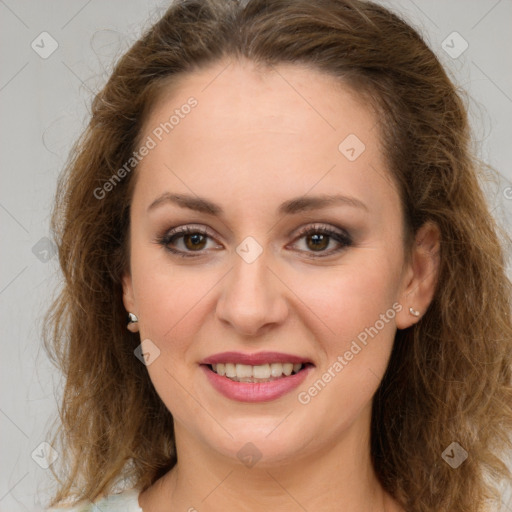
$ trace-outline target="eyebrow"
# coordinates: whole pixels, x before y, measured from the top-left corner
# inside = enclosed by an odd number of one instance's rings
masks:
[[[361,209],[368,212],[368,207],[361,201],[355,197],[338,194],[332,195],[325,194],[314,196],[302,196],[285,201],[278,207],[278,214],[283,215],[289,215],[296,214],[301,212],[324,208],[338,204]],[[224,212],[223,208],[207,199],[201,197],[183,194],[175,194],[167,192],[155,199],[148,208],[148,212],[156,208],[165,204],[175,204],[182,208],[184,208],[215,216],[222,216]]]

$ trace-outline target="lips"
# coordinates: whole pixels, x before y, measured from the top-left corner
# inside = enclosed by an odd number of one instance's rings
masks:
[[[201,361],[201,364],[209,365],[221,363],[244,364],[254,366],[275,363],[286,363],[301,364],[305,365],[307,363],[313,364],[311,360],[297,355],[275,352],[261,352],[254,354],[247,354],[239,352],[230,351],[216,354],[208,357]]]
[[[212,387],[229,399],[246,402],[260,402],[274,400],[286,394],[303,382],[314,366],[310,360],[296,355],[272,352],[262,352],[255,354],[246,354],[238,352],[225,352],[205,358],[200,365]],[[238,378],[238,372],[246,372],[251,368],[260,371],[267,371],[264,377],[268,377],[268,367],[274,367],[275,369],[293,367],[294,373],[286,371],[278,377],[271,376],[267,378],[247,377]],[[224,370],[229,368],[233,371],[235,376],[230,378]],[[216,372],[221,367],[223,375]]]

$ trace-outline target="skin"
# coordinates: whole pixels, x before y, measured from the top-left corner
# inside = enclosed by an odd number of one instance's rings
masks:
[[[130,268],[123,280],[125,308],[138,316],[141,340],[150,339],[161,352],[146,368],[158,394],[174,417],[178,465],[138,497],[144,512],[244,510],[255,511],[340,510],[341,503],[345,512],[402,510],[378,483],[370,461],[369,430],[372,398],[386,369],[396,330],[406,328],[421,319],[410,314],[409,306],[424,313],[432,298],[438,268],[439,230],[428,223],[417,233],[409,264],[405,264],[401,205],[380,150],[375,114],[357,95],[328,76],[297,65],[284,65],[262,71],[246,61],[224,61],[184,77],[177,86],[170,87],[154,106],[141,134],[142,141],[192,95],[199,103],[139,164],[131,211]],[[212,388],[198,364],[209,355],[230,350],[252,353],[268,350],[300,355],[316,364],[301,387],[275,400],[259,404],[231,401]],[[297,395],[317,381],[367,326],[371,326],[396,303],[403,307],[308,404],[299,403]],[[287,199],[335,192],[354,197],[365,203],[367,210],[341,204],[291,215],[279,215],[276,208]],[[148,212],[149,205],[166,191],[205,197],[223,207],[226,215],[218,217],[165,203]],[[173,248],[202,256],[183,258],[172,254],[154,240],[176,226],[191,225],[209,230],[207,240],[175,239]],[[345,247],[332,238],[318,252],[308,236],[297,237],[298,229],[315,224],[348,231],[354,243]],[[357,159],[350,162],[337,148],[349,134],[355,134],[367,146]],[[250,235],[262,247],[262,254],[249,265],[235,250]],[[245,466],[236,454],[248,441],[254,444],[262,457],[251,467]]]

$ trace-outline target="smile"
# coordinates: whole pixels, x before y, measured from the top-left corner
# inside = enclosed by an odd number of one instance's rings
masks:
[[[224,376],[234,381],[241,382],[267,382],[290,375],[298,373],[304,365],[300,363],[283,363],[275,362],[259,365],[254,365],[227,363],[212,364],[211,369],[220,376]]]
[[[214,364],[201,364],[200,367],[206,375],[208,381],[213,388],[225,397],[232,400],[243,402],[265,402],[275,400],[285,395],[300,385],[315,366],[310,363],[269,363],[255,366],[231,363],[218,363]]]

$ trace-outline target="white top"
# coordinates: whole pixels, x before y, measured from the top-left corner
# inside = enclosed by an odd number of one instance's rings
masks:
[[[131,489],[118,494],[114,494],[104,497],[93,503],[89,500],[80,502],[72,507],[57,507],[47,509],[46,512],[130,512],[143,512],[139,505],[138,500],[140,489]]]

